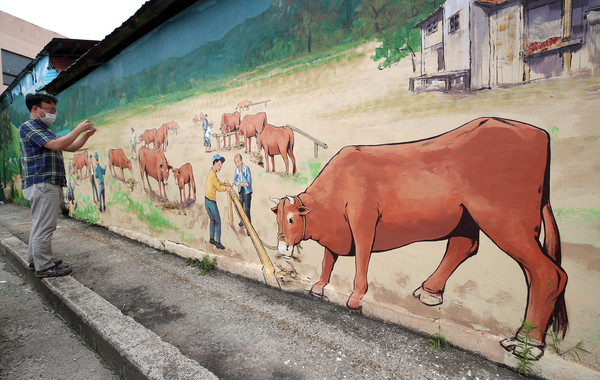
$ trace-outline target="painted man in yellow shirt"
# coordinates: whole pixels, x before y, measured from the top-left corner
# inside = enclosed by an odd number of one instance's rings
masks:
[[[217,174],[221,169],[225,159],[218,154],[214,154],[213,157],[213,163],[208,175],[206,183],[205,204],[210,220],[210,243],[214,245],[219,249],[223,249],[225,248],[221,243],[221,221],[216,199],[216,191],[222,192],[231,190],[231,186],[227,183],[223,183],[217,178]]]

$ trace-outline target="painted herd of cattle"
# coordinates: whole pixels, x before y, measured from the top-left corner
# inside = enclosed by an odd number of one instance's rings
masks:
[[[291,128],[287,126],[278,127],[267,123],[267,116],[265,112],[261,112],[251,115],[245,115],[242,119],[240,111],[249,109],[253,102],[245,100],[238,103],[235,113],[222,113],[220,128],[224,138],[224,147],[231,146],[231,136],[235,135],[237,145],[241,134],[245,141],[245,153],[251,153],[251,138],[255,137],[258,150],[264,150],[267,171],[275,172],[275,155],[281,155],[285,163],[287,175],[290,170],[289,159],[292,164],[292,174],[297,174],[296,160],[293,152],[294,142],[294,134]],[[139,137],[139,142],[143,144],[138,150],[138,159],[142,184],[144,191],[152,190],[149,178],[156,180],[158,184],[158,194],[161,200],[167,201],[166,186],[171,169],[179,189],[181,204],[187,204],[190,197],[196,201],[196,187],[192,167],[189,162],[176,169],[170,165],[165,155],[168,145],[168,138],[169,132],[177,132],[179,125],[174,121],[164,122],[159,128],[145,129]],[[133,172],[132,163],[122,148],[110,148],[108,152],[109,167],[112,175],[117,177],[117,168],[121,168],[121,178],[125,180],[124,169],[128,169]],[[91,172],[91,162],[86,151],[75,154],[73,161],[73,168],[81,179],[85,167],[86,178]],[[201,122],[206,116],[203,112],[194,116],[192,121],[196,123]],[[269,168],[269,156],[272,162]],[[226,136],[229,141],[225,143]]]
[[[286,167],[286,174],[289,174],[289,159],[292,163],[292,174],[297,174],[296,161],[293,151],[294,145],[294,134],[291,128],[287,126],[274,126],[267,123],[267,116],[265,112],[261,112],[251,115],[245,115],[242,119],[239,110],[232,113],[223,113],[221,118],[220,129],[224,136],[224,147],[231,146],[231,137],[232,133],[235,135],[236,145],[239,141],[239,135],[242,135],[244,139],[245,153],[251,153],[251,145],[252,137],[255,137],[259,151],[263,150],[266,164],[266,172],[270,171],[275,172],[275,166],[274,159],[275,155],[281,155]],[[269,157],[271,160],[271,171],[269,168]]]

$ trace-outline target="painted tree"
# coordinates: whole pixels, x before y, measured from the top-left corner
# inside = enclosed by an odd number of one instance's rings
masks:
[[[2,148],[2,188],[6,185],[7,181],[6,168],[7,157],[6,156],[8,151],[7,146],[12,143],[12,130],[11,121],[9,116],[7,112],[1,110],[0,115],[0,145]]]
[[[429,15],[436,8],[437,0],[364,0],[357,8],[354,36],[360,35],[366,39],[375,38],[381,42],[381,46],[377,48],[375,54],[371,58],[376,61],[384,60],[378,64],[379,70],[389,67],[403,58],[410,55],[412,59],[413,71],[416,70],[415,57],[415,51],[420,47],[420,35],[419,30],[414,28],[417,23]]]
[[[335,9],[335,1],[322,0],[318,1],[312,0],[301,0],[296,3],[298,9],[295,14],[293,30],[295,37],[301,42],[300,51],[305,51],[309,53],[313,52],[313,39],[315,34],[320,36],[327,25],[335,24],[338,20],[339,16]]]

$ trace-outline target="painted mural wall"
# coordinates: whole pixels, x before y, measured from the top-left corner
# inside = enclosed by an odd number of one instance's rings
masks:
[[[440,318],[450,341],[474,351],[489,352],[492,344],[499,357],[514,350],[523,320],[537,325],[533,332],[536,358],[551,350],[553,331],[567,350],[581,342],[589,353],[580,353],[584,366],[600,370],[600,273],[600,143],[597,118],[600,101],[598,28],[599,1],[572,1],[572,29],[565,34],[564,19],[539,8],[556,9],[562,2],[513,3],[486,1],[365,1],[220,0],[194,5],[144,37],[59,95],[57,130],[63,133],[88,117],[99,129],[83,151],[65,156],[69,170],[65,202],[71,214],[185,256],[215,256],[220,267],[290,291],[302,291],[346,305],[351,310],[434,333],[433,319]],[[20,200],[17,127],[28,116],[21,93],[3,113],[3,147],[13,183],[13,200]]]

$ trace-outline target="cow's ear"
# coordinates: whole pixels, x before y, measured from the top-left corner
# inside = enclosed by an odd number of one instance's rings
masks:
[[[276,215],[278,211],[278,206],[275,206],[270,209],[273,211]]]
[[[174,168],[170,165],[168,165],[168,169],[172,170]]]
[[[305,206],[302,206],[298,207],[299,214],[302,216],[304,216],[311,212],[311,209]]]

